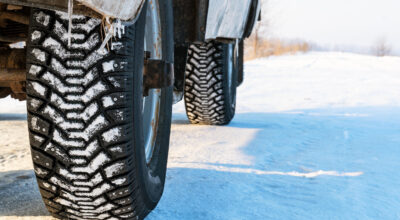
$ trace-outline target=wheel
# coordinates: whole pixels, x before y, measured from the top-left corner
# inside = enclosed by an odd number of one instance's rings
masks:
[[[123,26],[120,36],[113,37],[106,50],[100,50],[103,37],[101,20],[80,16],[72,16],[72,44],[68,46],[67,28],[69,19],[66,13],[34,9],[31,14],[30,39],[28,43],[27,106],[31,149],[35,172],[41,194],[48,210],[53,216],[62,219],[142,219],[155,207],[162,195],[165,181],[171,121],[172,101],[172,88],[156,89],[150,90],[148,96],[143,97],[143,77],[144,51],[149,51],[152,59],[161,59],[173,63],[172,7],[169,1],[152,0],[152,7],[145,6],[135,24]]]
[[[187,116],[191,123],[195,124],[218,125],[226,125],[232,120],[235,114],[236,100],[236,90],[238,81],[239,59],[235,44],[226,44],[214,42],[209,42],[201,44],[192,44],[189,48],[186,69],[185,90],[184,94],[185,98],[185,104]]]

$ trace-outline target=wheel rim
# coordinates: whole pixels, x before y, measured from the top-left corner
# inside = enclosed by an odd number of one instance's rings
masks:
[[[228,44],[227,58],[227,71],[228,87],[229,95],[231,103],[231,107],[234,108],[236,103],[235,102],[236,99],[234,89],[236,89],[234,83],[233,84],[234,78],[234,72],[236,67],[235,64],[236,59],[235,48],[234,44]]]
[[[147,97],[143,97],[142,119],[143,123],[143,135],[145,155],[147,164],[151,162],[156,144],[156,140],[160,116],[161,93],[161,89],[150,89]],[[144,47],[144,51],[150,52],[150,59],[162,60],[162,37],[160,15],[159,4],[158,0],[149,0],[147,8],[145,31]]]

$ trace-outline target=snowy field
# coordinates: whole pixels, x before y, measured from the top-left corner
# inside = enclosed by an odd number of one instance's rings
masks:
[[[237,115],[233,122],[225,127],[188,125],[182,102],[175,106],[174,111],[166,188],[161,202],[148,219],[152,220],[213,219],[229,220],[236,219],[352,219],[400,219],[400,57],[381,58],[343,53],[321,53],[276,57],[251,61],[245,64],[246,78],[238,93]],[[28,145],[24,104],[5,99],[0,101],[0,219],[50,219],[42,203],[33,174]]]

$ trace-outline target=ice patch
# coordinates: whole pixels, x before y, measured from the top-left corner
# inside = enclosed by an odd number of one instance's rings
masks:
[[[197,169],[214,170],[224,172],[239,173],[243,173],[261,175],[273,175],[290,176],[294,177],[313,178],[320,176],[326,176],[349,177],[355,177],[360,176],[364,174],[363,172],[349,172],[327,171],[321,170],[309,172],[301,172],[293,171],[289,172],[275,171],[268,171],[248,168],[229,167],[212,165],[204,164],[200,164],[194,163],[192,168]],[[171,168],[180,168],[178,167],[190,168],[189,163],[180,164],[182,163],[170,163],[168,167]]]

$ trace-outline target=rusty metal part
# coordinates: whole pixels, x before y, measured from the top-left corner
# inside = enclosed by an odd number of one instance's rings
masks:
[[[144,63],[143,78],[144,96],[148,96],[148,90],[151,89],[164,88],[172,86],[174,82],[174,67],[173,63],[166,63],[165,61],[161,60],[145,59]]]
[[[10,88],[4,88],[0,87],[0,98],[4,98],[10,95],[12,92]]]
[[[25,69],[26,65],[26,50],[24,49],[0,49],[0,69],[5,69],[3,68],[12,69]]]
[[[4,36],[0,35],[0,42],[15,43],[17,42],[26,41],[26,37],[14,36],[15,37],[8,36]]]
[[[0,69],[0,82],[15,82],[26,81],[26,70],[24,69]]]
[[[19,100],[26,100],[26,67],[25,69],[26,61],[26,53],[24,49],[0,49],[0,87],[2,87],[2,94],[0,97],[7,96],[11,93],[11,97],[15,98]]]
[[[19,23],[27,25],[29,24],[29,16],[23,13],[16,12],[4,11],[0,13],[0,20],[3,19],[7,19]]]

